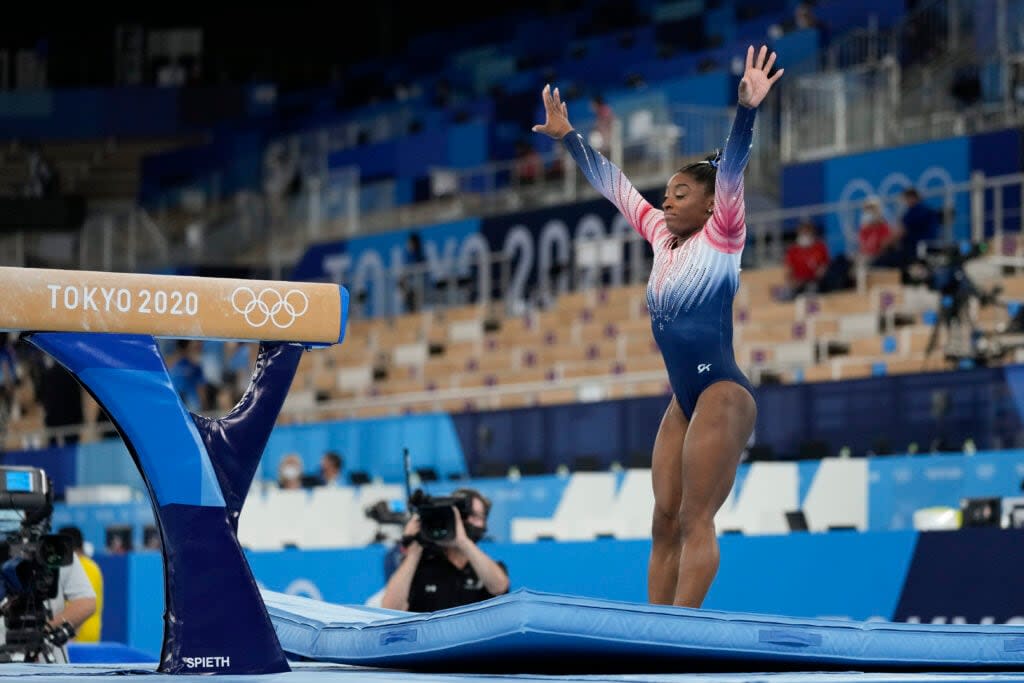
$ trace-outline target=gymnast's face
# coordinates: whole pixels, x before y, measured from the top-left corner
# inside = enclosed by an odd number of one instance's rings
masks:
[[[715,196],[706,190],[705,186],[688,173],[676,173],[668,181],[662,206],[668,230],[674,235],[684,239],[689,237],[702,228],[704,224],[710,216]]]

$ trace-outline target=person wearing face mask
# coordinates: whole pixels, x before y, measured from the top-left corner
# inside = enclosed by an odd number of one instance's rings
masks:
[[[798,226],[796,240],[787,249],[785,256],[787,283],[792,296],[809,291],[819,291],[819,286],[830,265],[830,258],[827,247],[821,239],[813,222],[805,220]]]
[[[861,224],[858,236],[859,253],[862,258],[869,262],[879,256],[885,251],[895,244],[895,234],[882,213],[879,199],[871,196],[863,204]]]
[[[289,453],[284,456],[280,462],[278,468],[278,486],[282,489],[297,489],[302,488],[303,463],[299,455],[295,453]]]
[[[471,501],[471,513],[464,519],[455,507],[455,538],[445,543],[425,545],[418,540],[420,532],[420,519],[414,514],[405,526],[402,543],[405,547],[404,558],[388,579],[381,601],[382,608],[416,612],[429,612],[482,601],[508,592],[510,584],[507,568],[503,562],[494,560],[479,547],[478,543],[484,538],[491,502],[474,489],[462,488],[452,493],[453,497],[468,497]]]

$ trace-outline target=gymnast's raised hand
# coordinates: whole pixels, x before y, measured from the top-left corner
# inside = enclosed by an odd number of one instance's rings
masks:
[[[542,91],[542,98],[545,108],[545,123],[532,126],[532,131],[545,134],[554,139],[561,139],[574,129],[569,121],[566,102],[562,101],[557,87],[552,91],[550,85],[546,85]]]
[[[776,59],[776,53],[772,52],[768,55],[766,46],[762,45],[756,56],[754,47],[749,45],[746,56],[745,71],[738,88],[738,103],[748,108],[756,108],[765,98],[772,87],[784,73],[784,69],[780,69],[774,74],[769,76]]]

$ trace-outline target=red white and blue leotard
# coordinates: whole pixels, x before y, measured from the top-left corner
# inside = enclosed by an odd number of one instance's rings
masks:
[[[733,302],[739,283],[740,260],[746,239],[743,175],[749,157],[756,110],[739,106],[717,170],[713,213],[702,229],[677,247],[677,238],[667,229],[663,211],[654,207],[635,189],[620,169],[588,145],[578,132],[572,131],[563,138],[563,143],[591,185],[612,202],[629,222],[653,247],[654,260],[646,291],[654,337],[663,356],[673,392],[686,417],[691,417],[701,392],[710,384],[720,381],[734,381],[753,393],[750,382],[735,362],[733,347]]]

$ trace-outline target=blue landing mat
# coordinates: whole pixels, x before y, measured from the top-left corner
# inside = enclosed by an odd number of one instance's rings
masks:
[[[830,670],[888,671],[1024,671],[1024,626],[990,625],[930,625],[799,618],[657,606],[520,590],[480,603],[427,614],[419,614],[348,605],[336,605],[268,591],[262,593],[281,645],[290,657],[314,661],[421,671],[539,674],[606,674],[611,673]]]
[[[82,643],[70,642],[67,646],[69,661],[74,664],[103,663],[107,664],[114,663],[148,663],[153,661],[153,657],[141,651],[120,643],[112,642]]]
[[[1024,673],[951,673],[947,674],[826,672],[790,673],[690,674],[607,675],[560,677],[520,675],[480,675],[425,673],[412,673],[400,670],[372,669],[333,664],[295,663],[291,672],[263,675],[218,675],[209,679],[217,683],[535,683],[1024,683]],[[147,668],[136,665],[79,665],[3,664],[0,668],[0,683],[127,683],[166,683],[173,680],[195,680],[187,675],[173,677],[155,672],[156,663]]]

